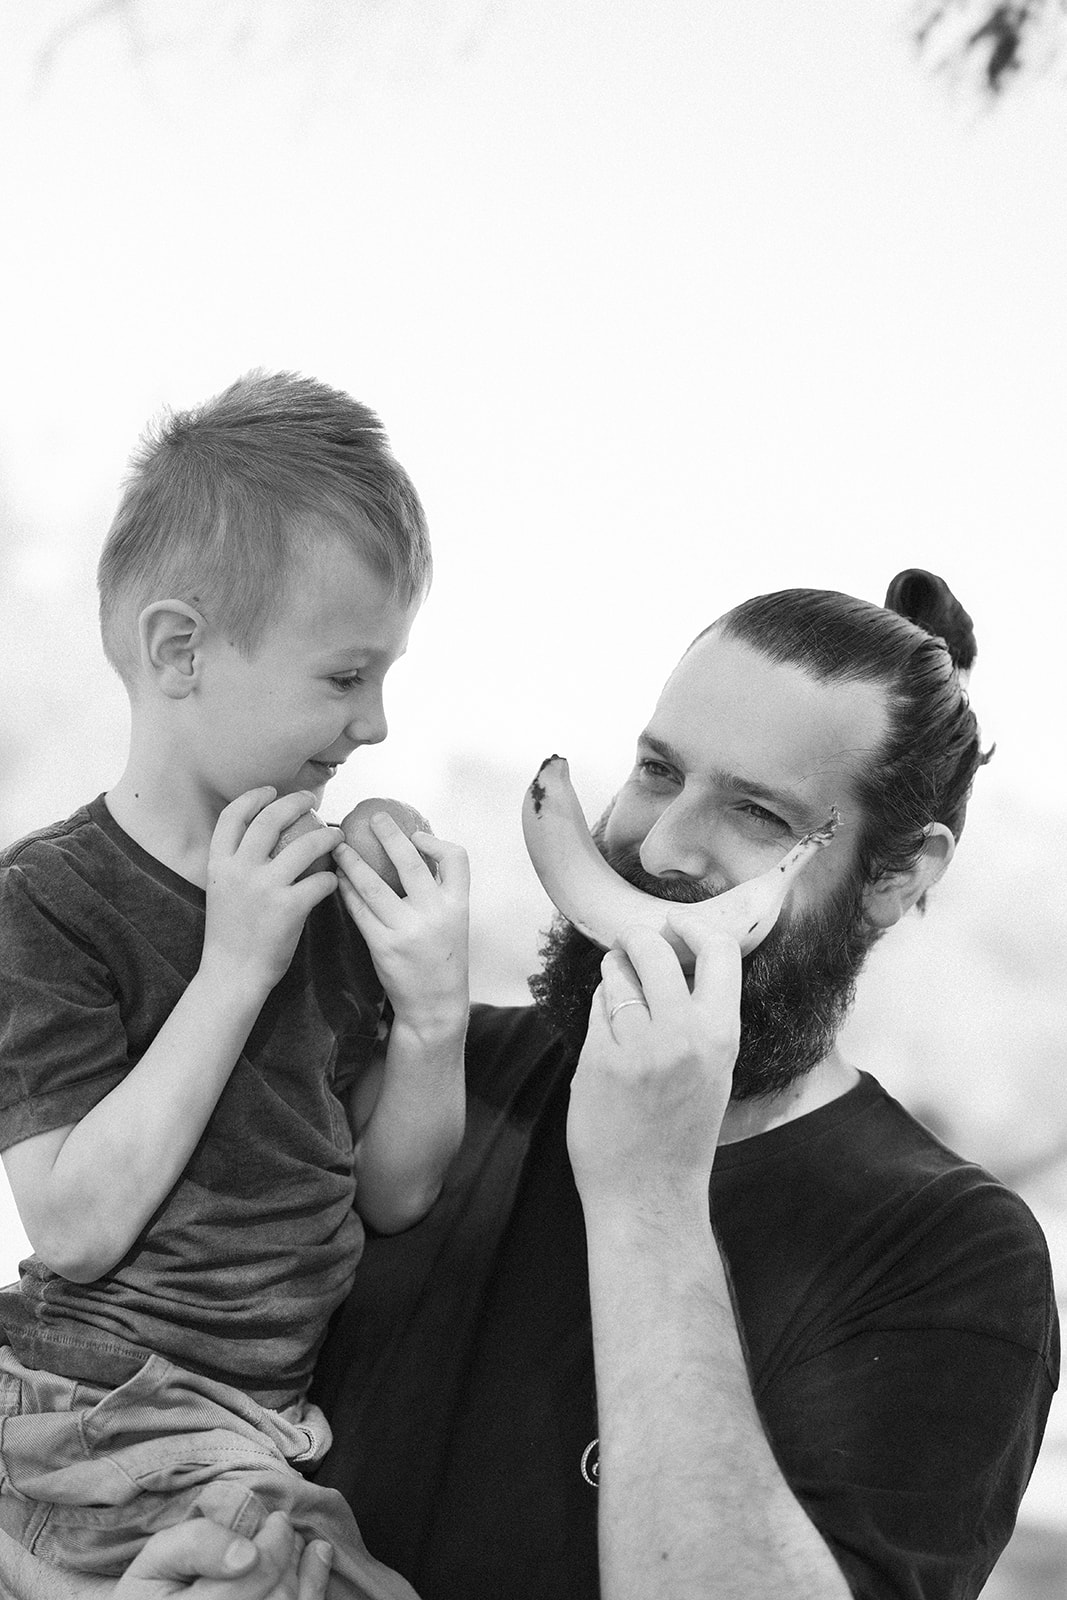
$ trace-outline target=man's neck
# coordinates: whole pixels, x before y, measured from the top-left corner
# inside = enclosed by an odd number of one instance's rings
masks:
[[[766,1098],[755,1098],[740,1102],[731,1101],[724,1117],[718,1141],[721,1146],[747,1139],[794,1120],[836,1099],[854,1087],[859,1078],[858,1071],[841,1057],[835,1046],[817,1066],[780,1094]]]

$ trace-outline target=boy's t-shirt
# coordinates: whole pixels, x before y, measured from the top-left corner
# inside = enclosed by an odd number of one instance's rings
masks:
[[[327,1319],[351,1285],[364,1236],[355,1211],[352,1138],[341,1097],[372,1056],[382,1021],[384,997],[367,949],[336,893],[311,911],[289,969],[268,998],[184,1172],[126,1257],[98,1281],[82,1285],[57,1277],[34,1255],[21,1264],[21,1286],[0,1292],[0,1329],[24,1364],[98,1382],[122,1383],[150,1351],[245,1392],[266,1406],[280,1407],[305,1391]],[[123,1079],[153,1041],[200,964],[206,895],[139,847],[115,822],[101,796],[65,820],[0,851],[0,1149],[80,1119]]]

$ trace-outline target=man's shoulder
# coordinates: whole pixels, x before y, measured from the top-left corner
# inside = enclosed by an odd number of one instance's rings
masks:
[[[1039,1353],[1053,1371],[1059,1362],[1055,1302],[1049,1250],[1041,1225],[1023,1198],[1003,1180],[963,1154],[924,1123],[874,1079],[866,1077],[857,1098],[864,1111],[839,1145],[831,1184],[839,1186],[855,1228],[862,1231],[872,1266],[894,1278],[921,1324],[924,1315],[940,1326],[955,1325],[1025,1345]]]

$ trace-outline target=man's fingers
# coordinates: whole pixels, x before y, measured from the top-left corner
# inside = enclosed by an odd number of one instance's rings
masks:
[[[322,1540],[314,1540],[306,1547],[300,1560],[298,1600],[325,1600],[332,1564],[332,1547]]]
[[[742,970],[740,945],[732,934],[717,928],[708,928],[691,938],[688,930],[683,935],[693,950],[696,959],[693,980],[693,996],[695,1001],[704,1007],[713,1002],[718,1010],[731,1007],[736,1010],[740,1005]],[[667,921],[671,927],[671,918],[668,912]]]
[[[135,1580],[176,1580],[197,1577],[233,1578],[253,1570],[259,1558],[256,1547],[251,1541],[202,1517],[196,1517],[158,1532],[146,1543],[127,1569],[123,1583],[131,1587]],[[124,1591],[121,1583],[116,1594],[121,1597]]]
[[[623,1030],[628,1022],[649,1023],[650,1011],[637,973],[626,952],[616,948],[608,952],[601,963],[602,981],[597,992],[604,1019],[618,1038],[625,1037]]]
[[[191,1593],[209,1600],[307,1600],[321,1600],[326,1588],[310,1581],[303,1588],[302,1564],[298,1572],[300,1549],[293,1527],[285,1515],[277,1511],[268,1516],[254,1539],[245,1538],[201,1515],[161,1531],[150,1538],[114,1588],[114,1600],[157,1600]]]
[[[643,996],[653,1017],[667,1008],[677,1008],[688,996],[688,985],[675,952],[660,934],[644,926],[633,926],[623,930],[620,940],[621,953],[628,959],[636,976],[639,994]],[[627,998],[623,993],[618,998]]]

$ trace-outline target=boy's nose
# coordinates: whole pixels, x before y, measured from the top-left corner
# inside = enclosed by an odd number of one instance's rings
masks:
[[[380,695],[376,700],[363,704],[353,716],[346,728],[346,733],[356,744],[365,745],[381,743],[386,737],[389,730],[382,699]]]

